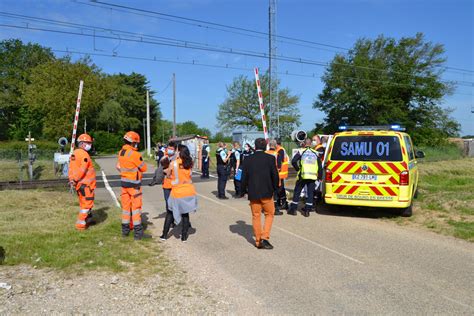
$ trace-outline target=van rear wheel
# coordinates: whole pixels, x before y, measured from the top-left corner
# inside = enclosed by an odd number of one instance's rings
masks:
[[[403,217],[411,217],[413,212],[413,207],[412,203],[409,207],[401,209],[400,214]]]

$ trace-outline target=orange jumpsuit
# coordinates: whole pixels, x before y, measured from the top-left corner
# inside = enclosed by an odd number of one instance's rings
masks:
[[[129,145],[124,145],[119,153],[117,167],[120,171],[121,177],[121,185],[122,189],[121,193],[122,215],[122,235],[129,235],[130,229],[134,228],[135,237],[140,237],[143,235],[143,231],[141,218],[142,204],[142,193],[141,184],[143,173],[147,170],[147,166],[137,149]]]
[[[86,220],[90,212],[94,205],[94,190],[96,187],[96,174],[89,154],[83,148],[77,148],[73,153],[70,158],[68,174],[69,180],[70,181],[75,183],[75,189],[79,197],[80,211],[77,218],[76,227],[79,230],[83,230],[87,228]]]

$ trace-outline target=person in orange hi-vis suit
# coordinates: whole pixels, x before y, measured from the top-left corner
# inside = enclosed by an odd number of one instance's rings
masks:
[[[279,172],[279,177],[280,181],[279,186],[277,192],[278,198],[277,203],[278,201],[278,208],[288,210],[289,206],[287,201],[285,185],[285,181],[288,177],[289,162],[289,158],[285,150],[281,145],[282,145],[281,139],[277,139],[277,145],[276,149],[277,155],[277,168]]]
[[[191,226],[189,217],[189,213],[197,211],[197,195],[194,187],[192,183],[192,174],[193,160],[190,154],[188,147],[184,146],[179,146],[179,158],[172,162],[166,172],[171,181],[172,187],[168,201],[168,205],[173,214],[174,219],[177,225],[182,221],[182,229],[181,238],[182,242],[186,242],[188,238],[188,231]],[[163,235],[159,238],[162,240],[166,240],[168,232],[164,230]]]
[[[88,153],[92,146],[92,138],[86,134],[81,134],[78,138],[78,148],[74,150],[70,157],[68,176],[70,184],[74,187],[79,198],[80,211],[77,217],[76,225],[75,225],[78,230],[84,230],[91,224],[93,224],[91,211],[94,205],[94,191],[96,187],[96,174],[90,157]]]
[[[118,155],[118,162],[116,167],[120,172],[121,176],[121,180],[122,228],[122,236],[128,236],[131,229],[134,229],[134,239],[139,240],[143,238],[144,234],[141,217],[142,207],[142,192],[141,185],[143,174],[147,170],[147,166],[138,150],[138,145],[140,142],[140,137],[136,132],[130,131],[124,135],[124,144]]]

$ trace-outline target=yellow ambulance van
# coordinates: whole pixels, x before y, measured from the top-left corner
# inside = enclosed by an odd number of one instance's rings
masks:
[[[416,194],[419,174],[417,160],[424,157],[424,153],[420,151],[416,152],[410,137],[399,124],[389,126],[340,126],[341,132],[335,134],[328,148],[325,165],[325,191],[324,200],[328,204],[354,206],[375,207],[398,208],[402,216],[412,216],[413,199]]]

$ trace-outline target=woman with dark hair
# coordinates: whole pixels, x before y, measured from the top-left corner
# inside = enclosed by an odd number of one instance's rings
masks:
[[[168,178],[170,178],[172,185],[171,193],[168,202],[169,207],[172,212],[176,224],[178,224],[182,221],[182,229],[181,240],[186,243],[188,236],[188,231],[190,227],[189,213],[197,211],[197,197],[195,189],[192,183],[192,176],[191,178],[193,164],[193,160],[190,154],[189,149],[185,146],[179,146],[179,158],[172,162],[166,172]],[[166,221],[163,234],[159,239],[166,240],[170,226],[166,227]]]
[[[254,153],[254,149],[252,147],[249,143],[247,143],[244,145],[244,149],[242,153],[242,160],[241,162],[242,164],[245,159],[246,158],[250,156]]]

